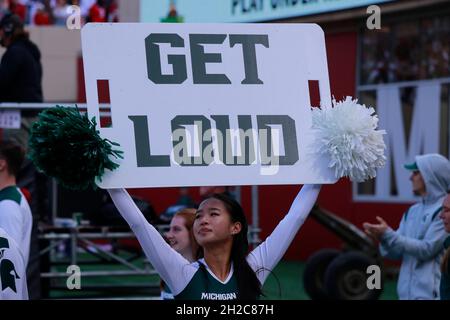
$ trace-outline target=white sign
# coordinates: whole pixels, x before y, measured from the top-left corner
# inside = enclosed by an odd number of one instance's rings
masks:
[[[108,80],[111,100],[112,127],[99,129],[102,137],[120,143],[124,156],[119,169],[107,173],[99,185],[104,188],[123,187],[155,187],[178,186],[331,183],[336,181],[333,171],[327,168],[327,160],[312,153],[311,116],[308,80],[318,80],[322,104],[331,104],[324,34],[319,26],[312,24],[120,24],[87,24],[82,30],[82,42],[88,109],[89,116],[99,118],[97,80]]]
[[[21,125],[21,115],[20,110],[1,110],[0,113],[0,128],[7,129],[20,129]]]

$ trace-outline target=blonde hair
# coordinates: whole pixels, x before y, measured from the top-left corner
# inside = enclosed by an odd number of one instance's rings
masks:
[[[185,208],[175,213],[174,217],[178,216],[183,218],[184,222],[184,224],[189,233],[189,240],[190,238],[192,256],[197,259],[198,255],[199,246],[195,239],[193,231],[193,225],[194,223],[197,210],[194,208]]]

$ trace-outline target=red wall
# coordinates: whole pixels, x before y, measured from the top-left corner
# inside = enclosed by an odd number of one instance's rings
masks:
[[[380,215],[394,227],[397,227],[402,214],[409,204],[363,203],[352,202],[351,183],[346,179],[341,179],[337,184],[323,186],[318,202],[321,206],[352,222],[360,228],[364,221],[375,221],[375,216]],[[330,34],[326,35],[326,41],[331,92],[334,97],[339,100],[348,95],[355,96],[357,32],[348,32],[346,33]],[[288,210],[293,199],[300,188],[299,186],[259,186],[260,227],[263,229],[260,238],[265,239]],[[334,235],[314,221],[308,219],[291,245],[285,257],[286,259],[303,260],[316,250],[326,247],[340,248],[341,242],[338,237]],[[134,194],[139,195],[150,201],[158,212],[162,212],[176,201],[178,194],[178,188],[158,188],[156,189],[135,189],[130,191]],[[251,213],[251,188],[245,185],[242,189],[242,206],[250,219]],[[81,58],[79,64],[79,102],[85,102],[84,81]],[[193,188],[189,191],[195,200],[199,200],[198,188]],[[100,102],[107,102],[102,96]]]

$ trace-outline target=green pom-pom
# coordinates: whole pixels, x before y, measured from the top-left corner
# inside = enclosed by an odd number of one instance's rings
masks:
[[[100,181],[106,169],[115,170],[119,165],[110,160],[110,156],[117,158],[122,158],[122,151],[112,149],[120,144],[101,138],[96,127],[95,117],[89,120],[87,114],[82,115],[77,108],[69,108],[58,106],[40,112],[38,121],[33,124],[29,141],[30,158],[38,169],[47,175],[55,178],[64,187],[75,190],[84,190],[90,187],[96,187],[95,181],[97,177]]]

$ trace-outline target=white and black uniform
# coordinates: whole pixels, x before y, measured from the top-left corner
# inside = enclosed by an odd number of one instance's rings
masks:
[[[0,300],[28,300],[28,295],[26,275],[26,268],[23,256],[15,240],[11,237],[0,227]]]
[[[170,289],[176,299],[232,300],[238,298],[237,282],[233,274],[233,264],[227,278],[223,282],[213,274],[203,259],[191,263],[169,246],[156,229],[148,223],[125,189],[108,189],[110,194],[116,206],[135,234],[150,262]],[[255,272],[262,286],[270,272],[282,258],[299,229],[304,222],[317,199],[321,185],[305,185],[294,200],[288,213],[278,225],[269,237],[247,256],[247,260],[250,266]]]
[[[15,240],[24,258],[25,266],[27,266],[29,257],[31,233],[33,221],[30,207],[25,197],[17,186],[9,186],[0,190],[0,228],[3,228],[6,233]]]

